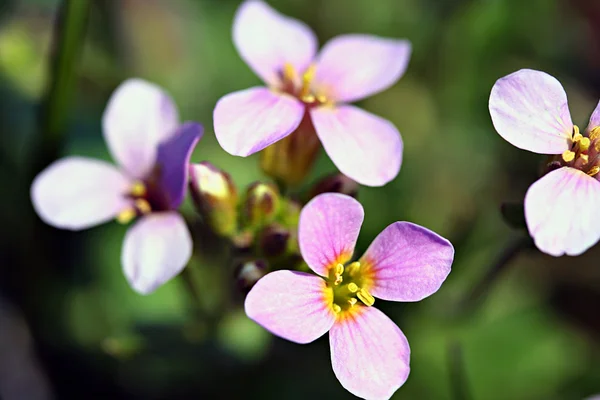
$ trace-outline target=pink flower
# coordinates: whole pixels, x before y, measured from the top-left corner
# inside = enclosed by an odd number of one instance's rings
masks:
[[[242,58],[270,88],[256,87],[229,94],[220,99],[214,111],[214,125],[216,136],[221,146],[232,155],[246,156],[257,152],[289,135],[296,130],[306,113],[329,156],[340,171],[361,184],[372,186],[381,186],[393,179],[399,172],[402,155],[402,143],[399,132],[391,122],[346,103],[357,101],[390,87],[405,73],[411,50],[409,41],[383,38],[369,35],[354,34],[338,36],[327,43],[316,57],[317,40],[313,32],[303,23],[278,13],[262,1],[248,0],[238,9],[233,26],[233,41]]]
[[[346,195],[329,193],[317,196],[307,204],[301,213],[299,225],[299,242],[302,256],[312,270],[320,276],[301,272],[279,271],[270,273],[257,282],[246,298],[245,309],[249,317],[276,335],[297,343],[310,343],[329,331],[332,366],[336,376],[344,387],[357,396],[369,399],[388,399],[406,380],[409,373],[409,345],[404,335],[396,324],[373,306],[375,297],[386,300],[411,302],[420,300],[436,292],[449,274],[454,253],[453,247],[447,240],[420,226],[406,222],[397,222],[390,225],[377,236],[363,256],[356,262],[345,264],[351,259],[364,215],[363,209],[359,202]]]
[[[31,188],[31,197],[36,212],[46,223],[62,229],[80,230],[100,224],[114,218],[125,224],[139,215],[139,219],[128,231],[124,240],[121,259],[125,275],[133,289],[142,294],[148,294],[175,276],[185,267],[192,253],[192,240],[184,220],[176,210],[185,196],[189,158],[202,133],[202,125],[190,122],[179,124],[178,113],[172,98],[156,85],[137,79],[130,79],[121,84],[112,95],[103,116],[103,129],[105,139],[118,167],[104,161],[81,157],[67,157],[53,163],[36,177]]]
[[[543,72],[523,69],[498,80],[492,89],[489,102],[489,108],[494,127],[503,138],[517,147],[539,154],[556,155],[548,165],[547,174],[531,185],[525,196],[525,216],[529,232],[540,250],[554,256],[582,254],[600,239],[600,213],[596,212],[600,204],[600,185],[598,181],[600,168],[600,102],[593,113],[586,129],[581,135],[578,127],[572,123],[565,91],[557,79]]]

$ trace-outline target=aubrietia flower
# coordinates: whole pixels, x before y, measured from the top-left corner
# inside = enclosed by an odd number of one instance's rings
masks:
[[[357,396],[369,399],[388,399],[408,378],[410,349],[407,340],[395,323],[373,306],[376,299],[411,302],[420,300],[436,292],[450,272],[454,251],[450,242],[425,228],[406,222],[395,222],[382,231],[359,260],[350,263],[364,215],[363,209],[359,202],[345,194],[327,193],[315,197],[302,210],[299,223],[299,243],[302,256],[312,270],[319,275],[283,270],[270,273],[258,281],[246,298],[245,309],[249,317],[276,335],[297,343],[310,343],[329,331],[331,357],[334,373],[344,387]]]
[[[489,101],[489,108],[494,127],[501,136],[516,147],[540,154],[554,155],[546,166],[546,174],[530,186],[526,194],[524,204],[527,227],[537,246],[541,251],[554,256],[582,254],[600,239],[600,214],[597,210],[600,205],[600,130],[600,102],[593,113],[583,134],[572,122],[565,91],[557,79],[544,72],[527,69],[522,69],[498,80],[492,89]]]
[[[104,161],[74,156],[64,158],[53,163],[36,177],[31,188],[31,197],[36,212],[46,223],[62,229],[82,230],[115,218],[122,223],[127,223],[137,217],[141,217],[127,232],[124,240],[121,259],[125,275],[133,289],[142,294],[148,294],[175,276],[185,267],[192,253],[192,240],[184,219],[176,210],[184,198],[187,185],[188,162],[194,147],[202,135],[203,129],[199,123],[187,122],[180,125],[176,107],[170,96],[157,86],[139,79],[130,79],[121,84],[112,95],[103,116],[103,130],[105,139],[118,167]]]
[[[399,172],[402,156],[402,142],[399,132],[391,122],[346,103],[357,101],[388,88],[404,74],[410,57],[411,47],[408,41],[385,38],[361,34],[340,35],[327,43],[316,57],[317,39],[313,32],[301,22],[278,13],[262,1],[247,0],[238,9],[233,26],[233,41],[242,58],[269,87],[255,87],[226,95],[219,100],[214,111],[214,125],[216,136],[221,146],[232,155],[246,156],[257,152],[295,132],[302,136],[291,139],[283,149],[282,159],[268,162],[277,165],[284,175],[292,175],[291,181],[297,181],[303,174],[285,171],[286,168],[304,168],[311,163],[315,153],[311,149],[319,142],[311,137],[315,131],[326,152],[340,171],[361,184],[372,186],[381,186],[393,179]]]

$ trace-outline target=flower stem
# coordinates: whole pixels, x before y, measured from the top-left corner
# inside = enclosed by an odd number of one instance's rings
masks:
[[[448,344],[448,365],[450,376],[450,382],[452,397],[455,400],[468,400],[472,398],[469,388],[465,366],[462,348],[459,342],[455,341]]]

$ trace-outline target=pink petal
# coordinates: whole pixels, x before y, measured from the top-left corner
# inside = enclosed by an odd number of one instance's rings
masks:
[[[233,41],[242,58],[264,82],[270,85],[276,85],[280,79],[280,74],[285,63],[291,64],[301,74],[313,60],[318,44],[315,36],[311,29],[302,22],[280,14],[264,2],[248,0],[244,2],[237,11],[233,25]]]
[[[382,186],[396,177],[400,169],[403,146],[401,137],[399,132],[391,122],[354,106],[344,105],[339,107],[320,107],[311,110],[311,116],[318,136],[322,143],[325,150],[333,162],[341,172],[361,184],[369,186]]]
[[[323,92],[334,100],[342,102],[353,102],[382,91],[394,84],[405,72],[410,59],[411,47],[410,41],[378,37],[372,35],[356,34],[337,36],[325,44],[318,57],[316,74],[314,87],[317,93]]]
[[[114,165],[98,160],[80,157],[67,157],[53,163],[43,171],[35,178],[31,187],[31,196],[34,208],[43,221],[58,228],[74,230],[81,230],[107,221],[115,217],[119,212],[128,207],[130,203],[125,196],[129,189],[130,181]]]
[[[124,239],[121,259],[124,273],[131,287],[140,294],[149,294],[177,275],[184,269],[192,254],[192,240],[185,222],[181,215],[173,211],[148,214],[144,216],[129,229]]]
[[[592,130],[593,128],[600,127],[600,102],[599,102],[593,112],[590,118],[587,130],[588,132]]]
[[[397,301],[418,301],[436,292],[449,274],[455,250],[450,242],[433,232],[418,225],[407,222],[395,222],[382,231],[374,240],[360,261],[366,266],[373,279],[373,285],[369,290],[373,296],[386,300]]]
[[[320,337],[330,329],[334,322],[336,315],[332,308],[332,295],[323,279],[312,274],[283,270],[268,274],[259,280],[247,295],[245,302],[245,310],[248,317],[276,335],[297,343],[305,344],[313,341]]]
[[[494,126],[498,133],[507,141],[519,148],[541,154],[559,154],[569,149],[573,126],[568,107],[566,94],[561,84],[552,76],[543,72],[527,69],[523,69],[497,80],[491,91],[489,102],[489,109]]]
[[[113,157],[130,176],[143,180],[150,172],[155,163],[157,148],[160,142],[167,139],[176,132],[178,125],[178,113],[172,98],[158,86],[140,79],[135,78],[123,82],[113,93],[105,110],[102,121],[105,139]]]
[[[529,232],[534,239],[537,246],[541,251],[554,256],[581,254],[597,242],[600,237],[600,182],[580,171],[569,167],[564,167],[547,174],[531,185],[525,197],[525,215]]]
[[[215,134],[219,143],[223,149],[233,155],[246,156],[257,152],[287,136],[297,128],[303,116],[305,107],[301,102],[288,95],[275,93],[266,88],[257,87],[229,94],[221,98],[217,103],[213,114]]]
[[[409,376],[410,349],[407,339],[395,323],[379,310],[373,307],[362,307],[354,313],[336,322],[330,330],[330,343],[332,364],[334,372],[343,387],[356,396],[367,399],[389,399],[396,390],[403,385]]]
[[[311,269],[319,275],[326,276],[330,268],[338,264],[347,262],[352,256],[364,217],[364,211],[361,204],[350,196],[336,193],[325,193],[315,197],[303,208],[300,215],[298,231],[298,238],[301,254],[304,259]]]

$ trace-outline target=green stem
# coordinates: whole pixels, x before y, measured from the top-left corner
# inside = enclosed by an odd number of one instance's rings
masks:
[[[455,400],[468,400],[472,398],[470,392],[466,374],[463,354],[461,346],[458,342],[451,342],[448,347],[448,362],[450,377],[450,381],[452,397]]]

